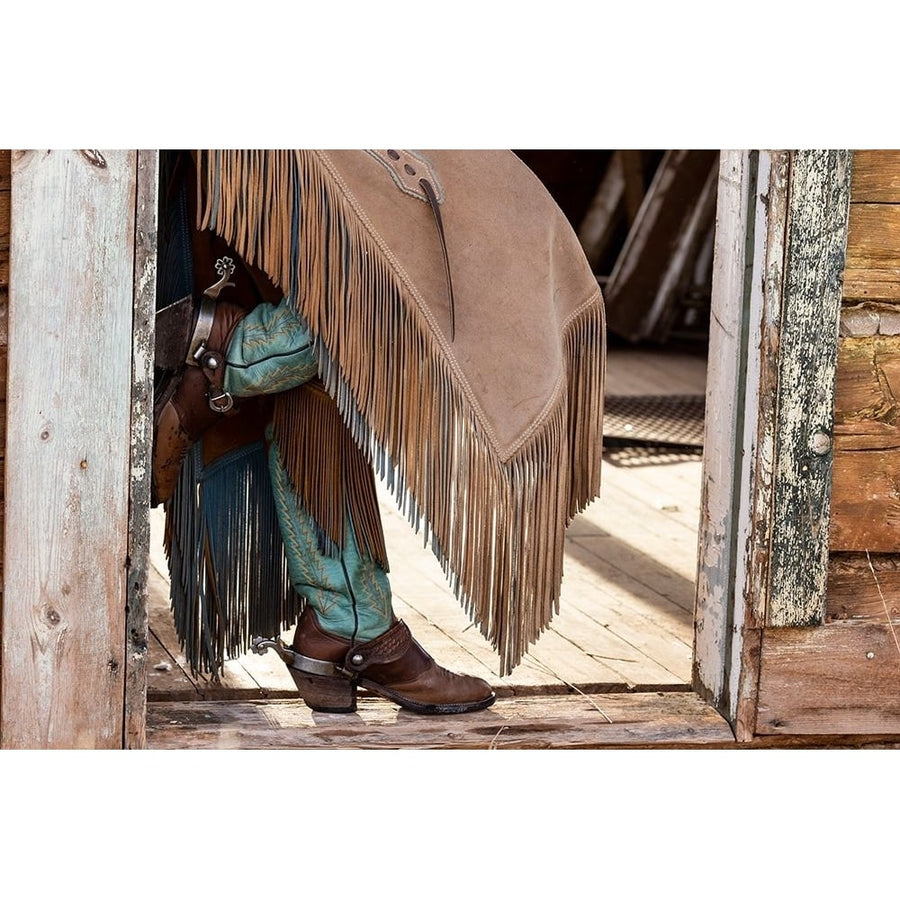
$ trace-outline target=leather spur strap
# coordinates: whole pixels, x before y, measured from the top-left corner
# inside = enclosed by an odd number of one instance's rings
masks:
[[[380,636],[364,644],[351,648],[346,655],[345,664],[346,669],[355,673],[362,673],[371,666],[382,665],[396,661],[405,655],[413,640],[411,633],[403,621],[399,620],[394,626]]]

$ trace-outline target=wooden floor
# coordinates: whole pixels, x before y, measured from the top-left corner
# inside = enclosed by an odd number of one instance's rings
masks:
[[[334,746],[343,739],[355,746],[594,746],[620,743],[666,745],[687,721],[687,744],[733,741],[727,725],[690,692],[693,608],[699,514],[701,462],[699,458],[674,462],[604,466],[601,497],[573,522],[568,532],[560,613],[513,673],[501,679],[496,654],[462,612],[430,550],[423,547],[386,493],[381,496],[396,613],[407,622],[419,641],[445,666],[483,677],[494,685],[500,699],[489,711],[460,717],[414,717],[379,699],[367,698],[356,717],[315,715],[294,698],[293,684],[276,655],[247,655],[229,662],[220,685],[190,676],[177,644],[168,608],[165,562],[159,541],[154,541],[150,620],[152,637],[148,692],[148,745],[154,747],[239,746]],[[609,353],[607,394],[703,394],[706,362],[699,356],[621,351]],[[154,531],[161,532],[159,510],[154,511]],[[455,740],[447,738],[447,719],[451,719]],[[590,724],[603,726],[600,740]]]

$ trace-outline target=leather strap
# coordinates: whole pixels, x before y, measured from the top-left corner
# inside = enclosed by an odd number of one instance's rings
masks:
[[[210,408],[215,412],[226,413],[233,407],[234,403],[232,396],[224,388],[225,366],[225,359],[221,352],[213,350],[207,350],[199,357],[199,363],[201,370],[209,383],[208,400]]]
[[[383,634],[369,642],[352,648],[347,652],[345,660],[345,668],[350,671],[358,673],[364,672],[369,666],[381,665],[393,662],[405,655],[413,640],[410,630],[401,619],[396,624]]]

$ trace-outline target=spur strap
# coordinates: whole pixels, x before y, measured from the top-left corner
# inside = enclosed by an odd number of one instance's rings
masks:
[[[351,672],[360,673],[372,666],[388,664],[397,660],[405,655],[413,640],[410,630],[401,619],[396,624],[383,634],[369,642],[351,648],[347,653],[345,660],[345,668]]]

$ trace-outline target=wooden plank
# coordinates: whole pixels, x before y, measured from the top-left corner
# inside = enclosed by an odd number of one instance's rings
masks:
[[[502,688],[512,692],[557,690],[567,684],[590,685],[609,684],[620,685],[623,690],[628,687],[619,674],[608,667],[587,658],[582,660],[575,647],[551,628],[540,637],[513,672],[503,678],[499,674],[499,660],[495,651],[475,627],[470,625],[456,613],[462,611],[454,608],[455,600],[448,596],[445,602],[428,603],[425,596],[413,596],[400,592],[403,602],[416,613],[408,619],[412,628],[414,622],[424,638],[422,643],[442,664],[452,668],[453,652],[448,652],[448,647],[457,646],[466,654],[457,658],[460,670],[484,677],[495,689]],[[438,631],[430,636],[424,622]],[[473,660],[480,664],[481,670],[472,665]]]
[[[706,386],[706,370],[707,364],[705,356],[675,353],[662,348],[650,350],[628,347],[610,347],[607,354],[606,391],[607,396],[677,395],[704,394]]]
[[[9,339],[7,325],[9,272],[10,150],[0,150],[0,627],[2,627],[3,607],[3,541],[5,465],[6,455],[6,364],[7,346]]]
[[[128,577],[125,645],[126,661],[124,710],[124,745],[131,750],[145,747],[145,734],[148,639],[148,591],[150,528],[149,520],[153,430],[152,413],[154,335],[158,186],[158,151],[139,151],[137,155],[133,306],[130,451],[130,487],[128,537]]]
[[[669,603],[661,609],[660,598],[636,585],[627,591],[598,578],[596,555],[576,545],[567,555],[563,597],[564,609],[552,627],[565,630],[569,621],[578,622],[576,615],[586,621],[581,627],[582,640],[573,637],[584,649],[620,673],[629,685],[687,684],[690,679],[692,659],[692,616]]]
[[[772,513],[773,464],[776,435],[776,392],[785,260],[785,240],[790,188],[790,154],[785,151],[723,151],[720,169],[710,340],[703,490],[695,633],[695,689],[727,715],[740,742],[753,740],[758,669],[758,628],[764,619],[770,582],[769,567],[773,528]]]
[[[604,471],[603,494],[598,505],[601,516],[606,504],[615,508],[617,514],[608,526],[619,535],[620,511],[643,512],[645,546],[652,547],[656,536],[666,535],[673,543],[684,547],[684,552],[673,560],[666,551],[656,554],[666,560],[680,563],[675,568],[693,580],[696,568],[696,545],[700,514],[701,463],[699,459],[695,462],[684,462],[663,466],[637,466],[629,467],[607,466]],[[653,535],[648,534],[646,526],[648,514],[654,518]],[[690,473],[691,479],[678,477]]]
[[[147,665],[147,689],[149,699],[172,700],[201,699],[201,695],[195,683],[191,681],[182,668],[156,634],[151,631],[148,638]]]
[[[848,151],[797,151],[792,155],[791,184],[779,351],[773,509],[774,517],[770,565],[768,624],[780,626],[816,624],[824,622],[833,453],[834,390],[841,291],[852,154]]]
[[[616,229],[625,192],[625,179],[623,170],[622,151],[616,150],[608,163],[599,187],[578,229],[578,236],[592,269],[596,273],[601,262],[610,245]]]
[[[381,749],[410,747],[444,749],[561,749],[565,748],[733,746],[733,735],[723,719],[692,693],[613,694],[530,697],[502,699],[486,710],[457,716],[423,716],[403,711],[386,701],[375,698],[363,698],[355,715],[314,713],[299,701],[280,701],[233,703],[151,703],[148,712],[148,748],[153,749],[302,749],[331,749],[341,747]]]
[[[738,526],[738,511],[735,504],[735,482],[740,478],[741,394],[748,384],[744,369],[747,343],[742,334],[743,313],[753,265],[758,266],[764,248],[760,241],[753,241],[757,210],[759,154],[751,151],[724,151],[720,154],[711,309],[703,472],[701,503],[704,512],[699,527],[699,550],[696,603],[696,630],[693,683],[699,694],[733,718],[734,713],[729,682],[729,666],[732,653],[732,604],[741,602],[741,593],[734,591],[736,559],[735,536]]]
[[[849,259],[843,281],[843,297],[846,302],[866,301],[879,303],[894,304],[900,302],[900,268],[890,260],[881,268],[868,268],[863,260],[859,266],[851,265]]]
[[[832,553],[829,562],[827,613],[827,621],[858,620],[872,620],[883,623],[890,621],[900,625],[900,557],[896,554]]]
[[[897,635],[889,625],[835,623],[818,627],[765,629],[762,643],[757,730],[758,734],[812,734],[825,735],[900,734],[900,646]]]
[[[835,446],[839,449],[887,449],[900,447],[900,348],[900,340],[895,337],[874,336],[862,338],[842,338],[839,343],[835,398]]]
[[[165,648],[172,668],[162,670],[162,675],[148,671],[148,693],[151,699],[161,693],[170,699],[196,696],[205,699],[223,699],[245,697],[249,694],[261,698],[269,695],[239,661],[230,661],[225,664],[221,679],[217,681],[208,675],[191,672],[177,636],[169,607],[169,590],[167,578],[162,577],[152,564],[148,581],[148,607],[149,633]]]
[[[835,406],[835,453],[830,544],[831,551],[852,550],[878,552],[896,552],[900,545],[900,403],[900,343],[896,337],[875,336],[866,338],[844,338],[840,341]]]
[[[853,175],[851,185],[851,202],[856,203],[864,202],[879,203],[900,203],[900,150],[855,150],[853,158]]]
[[[846,262],[848,269],[876,269],[900,266],[900,205],[877,203],[852,203],[849,209]]]
[[[676,298],[712,220],[716,203],[716,178],[718,151],[669,150],[657,170],[604,291],[607,308],[607,325],[611,331],[631,341],[637,341],[650,337],[656,340],[664,340],[672,323],[672,301]]]
[[[625,208],[627,223],[631,226],[636,220],[647,192],[644,174],[644,153],[640,150],[620,150],[621,167],[623,172]]]
[[[0,195],[0,289],[8,288],[9,283],[9,250],[11,195],[9,191],[2,191]]]
[[[28,151],[13,161],[7,471],[16,475],[7,479],[3,637],[2,748],[122,748],[123,742],[124,653],[129,477],[135,186],[136,159],[134,151]]]
[[[5,507],[4,498],[6,432],[7,360],[8,329],[7,325],[8,303],[10,215],[10,173],[11,155],[9,150],[0,150],[0,629],[2,627],[3,574],[4,570],[3,557]],[[2,669],[0,669],[0,685],[2,685]]]
[[[629,540],[614,537],[586,536],[573,538],[574,547],[569,551],[569,555],[578,554],[576,547],[588,552],[594,563],[596,573],[603,579],[603,583],[622,587],[627,586],[628,592],[650,598],[662,605],[686,612],[693,611],[694,580],[668,567],[664,560],[656,559],[652,553],[644,553],[630,545]],[[661,540],[661,548],[667,546]],[[695,541],[690,545],[695,548]]]
[[[889,450],[862,450],[835,453],[830,545],[832,551],[849,550],[894,553],[900,545],[900,448]]]

